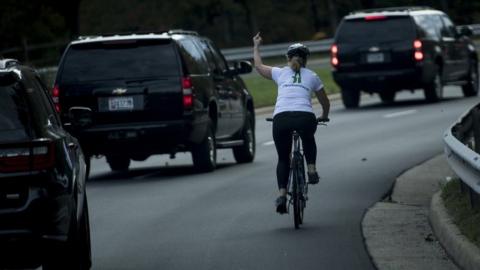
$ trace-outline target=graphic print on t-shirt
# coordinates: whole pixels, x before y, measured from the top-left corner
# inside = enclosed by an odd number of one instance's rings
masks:
[[[293,83],[301,83],[301,76],[300,72],[296,72],[292,77],[293,79]]]

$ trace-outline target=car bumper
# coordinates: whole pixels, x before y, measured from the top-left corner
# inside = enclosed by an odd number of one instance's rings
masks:
[[[169,121],[146,123],[124,124],[95,126],[72,133],[81,141],[83,150],[90,155],[99,154],[109,154],[126,153],[151,155],[152,154],[171,153],[180,150],[188,149],[188,145],[193,142],[200,142],[206,132],[207,121],[197,121],[193,123],[186,120],[179,120],[177,121]]]
[[[353,72],[333,71],[333,76],[336,83],[343,89],[350,89],[361,90],[369,92],[378,92],[384,90],[392,90],[411,89],[422,88],[426,81],[420,68],[412,68],[410,69],[405,69],[382,71]]]

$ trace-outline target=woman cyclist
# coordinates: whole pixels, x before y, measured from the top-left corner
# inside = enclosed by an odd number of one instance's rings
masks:
[[[277,172],[277,181],[280,194],[276,201],[276,209],[278,213],[283,214],[287,212],[287,186],[289,175],[290,157],[292,142],[292,133],[294,129],[299,133],[302,140],[304,153],[307,164],[308,184],[316,184],[320,181],[316,168],[316,157],[317,151],[314,136],[317,126],[317,120],[313,111],[311,101],[311,94],[313,91],[322,107],[322,115],[319,121],[328,121],[330,102],[325,92],[323,84],[315,72],[305,67],[309,53],[308,47],[300,43],[296,43],[288,47],[286,54],[288,65],[282,68],[274,67],[263,64],[259,51],[259,47],[262,41],[260,33],[253,37],[254,48],[254,64],[256,69],[260,75],[267,79],[273,80],[278,85],[278,91],[277,98],[273,115],[273,137],[278,155]]]

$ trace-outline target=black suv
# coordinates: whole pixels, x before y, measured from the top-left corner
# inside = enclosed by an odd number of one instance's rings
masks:
[[[352,13],[343,19],[337,30],[331,50],[331,63],[333,67],[333,78],[342,89],[343,102],[346,108],[358,107],[360,99],[360,91],[379,94],[383,102],[389,103],[394,101],[396,92],[403,89],[412,90],[420,88],[424,90],[425,98],[431,102],[441,99],[443,85],[461,85],[465,96],[476,96],[478,91],[478,65],[476,49],[470,38],[472,31],[466,26],[457,29],[445,13],[426,7],[402,7],[382,9],[365,10]]]
[[[239,74],[251,72],[251,65],[247,62],[236,62],[230,67],[221,53],[210,40],[194,32],[177,30],[161,33],[85,37],[70,43],[61,60],[52,94],[63,121],[80,141],[85,152],[89,155],[105,155],[112,170],[127,170],[131,160],[144,160],[152,154],[170,154],[172,159],[178,151],[191,151],[194,165],[199,171],[212,171],[216,166],[216,148],[232,148],[236,162],[252,162],[255,152],[255,138],[254,131],[255,121],[253,100]],[[83,115],[82,125],[70,125],[71,108],[77,109],[77,115]]]
[[[49,92],[33,69],[20,65],[17,61],[2,59],[0,63],[0,269],[14,267],[36,267],[43,263],[43,269],[89,269],[91,264],[89,221],[85,186],[87,173],[85,159],[78,142],[63,129]]]

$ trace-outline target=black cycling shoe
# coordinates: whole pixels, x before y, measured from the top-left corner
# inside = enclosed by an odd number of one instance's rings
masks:
[[[319,177],[317,172],[313,172],[313,173],[308,172],[307,175],[308,173],[308,183],[314,185],[314,184],[318,184],[319,182]]]
[[[282,214],[288,213],[287,212],[287,200],[286,196],[279,196],[276,200],[276,209],[277,213]]]

